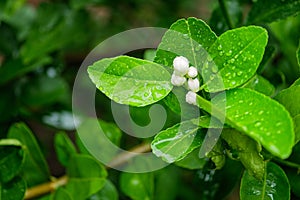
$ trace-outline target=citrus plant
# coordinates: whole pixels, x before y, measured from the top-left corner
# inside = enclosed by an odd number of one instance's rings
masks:
[[[181,18],[173,23],[166,31],[156,49],[143,50],[143,56],[134,53],[101,59],[91,64],[86,70],[94,88],[98,90],[95,98],[96,108],[105,105],[98,113],[99,119],[89,117],[85,121],[75,115],[77,134],[70,136],[66,132],[76,126],[62,124],[59,120],[69,121],[70,112],[56,113],[56,107],[71,107],[67,78],[57,74],[52,65],[63,65],[56,53],[67,51],[65,47],[75,41],[77,37],[85,36],[85,23],[79,20],[86,19],[93,25],[86,8],[98,1],[69,0],[68,4],[58,3],[53,7],[43,3],[34,15],[27,15],[31,8],[22,6],[22,1],[0,3],[1,36],[0,40],[11,39],[8,33],[14,33],[14,29],[20,30],[14,37],[15,43],[0,46],[0,58],[4,57],[0,69],[0,86],[7,94],[0,99],[0,108],[4,114],[0,116],[1,128],[0,151],[0,199],[47,199],[60,200],[131,199],[135,200],[148,199],[170,200],[175,199],[220,199],[233,198],[245,200],[250,199],[300,199],[300,156],[300,95],[300,35],[299,0],[252,1],[248,0],[218,0],[208,21],[193,17]],[[52,175],[51,166],[45,156],[47,149],[27,125],[32,117],[42,118],[44,123],[56,128],[53,144],[56,157],[66,174],[57,178]],[[114,106],[119,117],[135,134],[136,138],[124,134],[125,130],[107,109]],[[32,34],[16,19],[24,15],[24,20],[38,28]],[[155,158],[151,161],[137,156],[145,153]],[[51,118],[43,113],[43,109],[53,111]],[[131,150],[121,153],[110,146]],[[133,120],[129,121],[124,115],[126,108]],[[110,0],[101,3],[113,9]],[[49,22],[44,13],[55,15]],[[155,111],[158,105],[165,111]],[[134,173],[139,166],[144,170]],[[21,99],[15,104],[14,96]],[[9,108],[8,101],[16,105]],[[41,35],[40,39],[36,43],[36,37]],[[130,2],[138,7],[138,2]]]

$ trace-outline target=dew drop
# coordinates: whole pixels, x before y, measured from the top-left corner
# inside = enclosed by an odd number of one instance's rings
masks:
[[[220,44],[217,48],[218,50],[222,50],[222,45]]]
[[[256,127],[260,127],[262,123],[259,121],[258,121],[253,125]]]
[[[240,76],[244,73],[242,71],[238,71],[237,74],[239,76]]]
[[[282,122],[277,122],[275,126],[277,127],[282,125]]]
[[[250,101],[249,106],[252,106],[253,104],[253,102],[251,102]]]
[[[224,55],[229,56],[233,55],[232,54],[232,50],[230,50]]]
[[[235,61],[235,59],[233,58],[229,60],[229,63],[234,63]]]
[[[185,39],[189,39],[189,38],[188,34],[183,34],[183,38]]]
[[[265,112],[262,110],[257,113],[260,115],[261,115]]]
[[[233,81],[230,83],[232,87],[233,86],[236,84],[236,81]]]
[[[195,51],[200,51],[201,50],[201,46],[199,45],[197,45],[195,49]]]
[[[220,51],[219,54],[221,56],[223,56],[224,52],[225,51]]]
[[[241,103],[245,102],[242,100],[237,101],[240,103]]]
[[[237,68],[234,66],[232,66],[231,69],[234,70]]]
[[[209,55],[208,54],[207,61],[211,62],[213,60],[211,56]]]
[[[232,74],[229,72],[225,74],[225,77],[228,77]]]
[[[215,65],[213,65],[211,69],[213,73],[217,73],[218,71],[218,67]]]

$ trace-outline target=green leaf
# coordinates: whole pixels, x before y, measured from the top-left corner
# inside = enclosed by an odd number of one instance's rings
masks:
[[[54,147],[59,161],[63,166],[67,166],[68,163],[70,158],[76,153],[76,151],[75,147],[70,139],[67,135],[66,133],[62,132],[55,134],[54,143]]]
[[[158,47],[156,55],[154,61],[165,66],[171,67],[174,59],[177,56],[183,56],[189,59],[190,63],[199,69],[203,63],[203,57],[210,46],[213,44],[217,37],[207,24],[202,20],[191,17],[187,19],[181,19],[172,24],[170,28],[163,37],[161,42]]]
[[[172,90],[171,79],[169,72],[165,70],[162,66],[152,62],[126,56],[118,56],[120,57],[102,59],[88,68],[88,72],[91,79],[98,89],[114,101],[121,104],[126,104],[134,106],[145,106],[156,102],[162,99]]]
[[[156,54],[156,50],[152,49],[147,49],[149,50],[145,50],[144,55],[144,59],[150,61],[154,61],[155,56]]]
[[[215,33],[219,35],[226,31],[226,30],[241,26],[242,22],[243,19],[241,6],[239,0],[224,0],[226,1],[222,1],[224,5],[225,8],[224,8],[218,4],[218,5],[213,11],[211,15],[211,17],[209,21],[209,24],[215,32]],[[227,12],[228,15],[228,19],[225,18],[223,12]],[[222,10],[223,9],[226,9],[226,11]],[[227,25],[230,24],[230,27]]]
[[[280,167],[273,163],[269,162],[266,166],[266,171],[265,171],[263,180],[259,180],[250,175],[246,170],[242,178],[240,190],[240,194],[241,200],[249,200],[258,199],[267,200],[271,199],[276,200],[286,200],[290,199],[290,186],[287,178],[284,172]]]
[[[9,60],[2,65],[0,69],[0,74],[1,78],[0,80],[0,84],[3,84],[13,79],[22,75],[39,67],[43,65],[49,64],[52,61],[50,57],[45,56],[41,58],[34,63],[29,65],[24,65],[20,59]]]
[[[221,35],[209,49],[209,56],[206,63],[204,65],[201,72],[205,85],[203,86],[206,91],[211,92],[216,92],[237,87],[249,80],[255,73],[263,57],[268,38],[267,31],[263,28],[256,26],[248,26],[230,30]]]
[[[67,173],[69,177],[74,178],[91,178],[96,177],[105,178],[107,175],[107,173],[104,167],[98,162],[90,156],[88,155],[73,155],[69,161],[67,168]]]
[[[0,182],[4,183],[9,181],[13,179],[20,171],[25,158],[24,151],[21,144],[18,140],[12,139],[2,139],[0,142]]]
[[[270,1],[258,0],[253,6],[251,10],[250,11],[248,18],[248,22],[249,24],[258,23],[269,23],[278,20],[286,18],[290,16],[295,15],[300,12],[300,1],[298,0],[274,0]]]
[[[56,189],[51,199],[52,200],[73,200],[73,199],[67,190],[61,187],[57,188],[59,189]]]
[[[275,47],[271,45],[267,44],[267,46],[266,46],[262,61],[261,61],[259,66],[256,73],[261,74],[268,63],[268,62],[272,60],[275,55]]]
[[[129,173],[121,173],[120,181],[120,185],[122,192],[126,194],[128,196],[133,200],[149,200],[153,199],[154,185],[154,178],[152,173],[135,173],[137,174]]]
[[[229,145],[231,154],[238,159],[239,159],[244,166],[248,171],[249,174],[257,178],[258,179],[262,180],[265,170],[265,163],[262,156],[258,153],[262,150],[260,145],[256,142],[247,136],[233,129],[223,129],[221,137],[225,140],[228,145]]]
[[[95,194],[91,196],[88,200],[117,200],[119,199],[118,195],[118,191],[117,190],[111,181],[107,180],[106,181],[104,187],[99,191]]]
[[[290,186],[291,186],[291,190],[295,196],[300,197],[300,189],[299,191],[300,185],[300,174],[299,174],[297,169],[292,169],[286,168],[288,169],[285,169],[286,174],[289,180]]]
[[[174,125],[174,126],[162,131],[156,135],[154,139],[151,144],[152,151],[156,156],[161,157],[166,162],[170,163],[181,160],[196,148],[201,146],[202,142],[204,138],[204,134],[199,130],[200,128],[191,121],[187,121]]]
[[[104,185],[106,181],[106,179],[105,178],[92,177],[88,178],[70,178],[65,188],[68,192],[73,200],[85,200],[92,195],[99,191]]]
[[[98,130],[99,130],[98,124],[91,122],[94,120],[89,120],[86,122],[82,123],[80,127],[79,127],[81,131],[86,133],[88,140],[91,141],[95,142],[94,144],[95,148],[94,151],[97,151],[97,147],[102,147],[101,150],[107,150],[103,155],[107,156],[106,158],[110,160],[111,159],[110,157],[116,156],[115,153],[117,152],[111,152],[113,151],[109,150],[109,145],[103,139],[103,137],[107,137],[112,143],[118,146],[120,145],[120,141],[122,136],[122,133],[120,129],[113,123],[109,123],[102,120],[97,120],[102,131],[103,131],[103,135],[98,134]],[[81,153],[88,154],[90,154],[88,150],[84,145],[77,133],[76,136],[76,142],[79,149]],[[90,134],[94,132],[94,135]],[[89,145],[89,149],[90,151],[90,147]]]
[[[243,87],[252,89],[266,95],[267,96],[271,96],[273,95],[275,91],[275,87],[266,79],[263,77],[259,75],[256,75],[253,77],[247,82],[241,87]]]
[[[68,99],[69,89],[67,84],[63,78],[57,77],[51,78],[47,76],[42,75],[35,78],[25,84],[21,86],[21,100],[25,105],[35,107],[52,104],[56,102],[62,102],[66,99]]]
[[[207,163],[207,159],[205,158],[199,158],[199,148],[197,148],[194,150],[181,160],[175,163],[177,166],[193,170],[196,169],[202,169],[205,165]]]
[[[300,65],[300,41],[299,39],[299,43],[296,53],[297,60],[298,62],[299,67]]]
[[[295,86],[300,85],[300,78],[299,78],[290,86]]]
[[[299,142],[300,140],[300,114],[293,117],[294,124],[295,136],[295,144]]]
[[[300,103],[299,105],[300,97],[300,85],[295,85],[283,90],[280,92],[279,92],[275,98],[277,101],[284,105],[286,109],[290,112],[291,116],[293,117],[299,114],[300,114]]]
[[[25,148],[25,162],[22,169],[23,175],[23,177],[26,181],[28,187],[49,181],[50,175],[49,171],[48,166],[43,155],[37,142],[33,134],[29,128],[23,123],[17,123],[13,125],[12,125],[8,133],[8,138],[13,138],[19,140]]]
[[[67,174],[70,178],[65,188],[69,192],[73,199],[84,200],[100,190],[104,186],[106,179],[107,173],[104,167],[98,162],[90,156],[86,155],[73,155],[69,161],[67,168]]]
[[[221,94],[212,99],[213,103],[209,102],[201,97],[197,95],[197,105],[210,113],[212,109],[216,109],[214,113],[216,118],[221,119],[225,118],[225,122],[230,126],[244,133],[260,143],[270,152],[274,155],[284,159],[288,157],[291,153],[294,142],[294,136],[293,123],[289,113],[281,104],[262,94],[246,88],[239,88],[237,89],[233,89],[226,92],[226,99],[224,94]],[[225,116],[224,110],[227,112]]]
[[[3,200],[23,200],[24,198],[25,193],[26,189],[26,184],[24,180],[20,177],[18,176],[9,182],[5,183],[0,183],[0,199]]]

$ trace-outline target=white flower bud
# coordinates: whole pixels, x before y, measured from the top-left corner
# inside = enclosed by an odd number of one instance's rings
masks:
[[[186,95],[186,102],[193,105],[197,105],[196,102],[196,93],[191,91],[189,91]]]
[[[186,78],[181,76],[179,76],[174,73],[173,72],[171,79],[171,83],[175,86],[179,86],[183,85],[186,81]]]
[[[188,71],[189,67],[189,63],[188,59],[182,56],[177,56],[173,61],[173,66],[176,73],[176,74],[184,76]]]
[[[197,78],[195,79],[189,78],[188,83],[188,87],[191,91],[196,92],[200,91],[199,90],[200,84],[198,79]]]
[[[192,66],[190,68],[189,66],[188,72],[189,73],[187,73],[190,78],[195,78],[198,74],[198,72],[196,68]]]

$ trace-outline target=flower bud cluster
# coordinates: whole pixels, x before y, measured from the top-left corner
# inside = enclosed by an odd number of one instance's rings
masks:
[[[200,87],[200,83],[198,77],[197,79],[198,73],[198,72],[196,68],[192,66],[189,66],[189,62],[188,59],[182,56],[177,56],[173,61],[174,72],[173,73],[171,79],[171,83],[175,86],[181,86],[185,84],[187,81],[187,86],[190,91],[186,94],[186,102],[190,104],[196,105],[196,92],[198,92]]]

